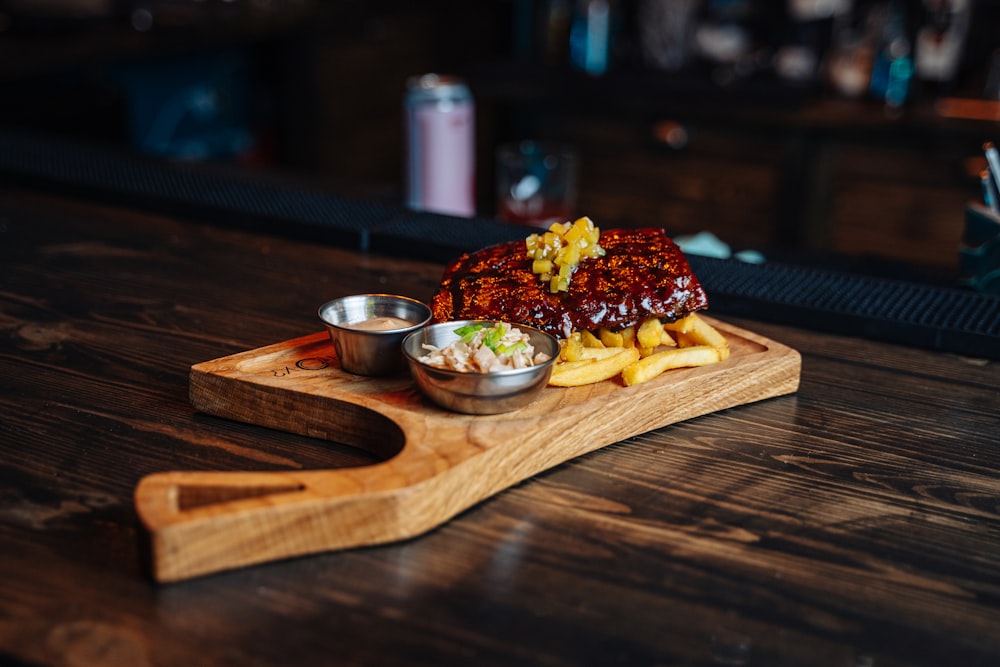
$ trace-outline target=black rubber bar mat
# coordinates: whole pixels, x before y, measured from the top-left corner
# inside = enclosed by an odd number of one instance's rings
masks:
[[[689,260],[708,293],[712,310],[751,318],[974,356],[1000,359],[1000,297],[959,288],[952,288],[770,263],[754,264],[689,255]]]
[[[0,173],[10,183],[162,213],[187,216],[214,223],[396,256],[442,262],[491,244],[524,238],[525,228],[484,218],[469,219],[414,211],[307,190],[259,177],[193,164],[182,164],[131,155],[105,147],[34,135],[0,131]],[[733,315],[979,357],[1000,358],[1000,297],[956,287],[945,287],[775,263],[751,264],[690,255],[689,260],[709,295],[713,313]]]

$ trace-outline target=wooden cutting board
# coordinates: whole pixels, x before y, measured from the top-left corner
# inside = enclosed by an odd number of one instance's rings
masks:
[[[474,416],[448,412],[424,400],[408,375],[370,379],[342,372],[325,331],[192,366],[190,376],[190,399],[195,408],[208,414],[364,448],[386,459],[368,467],[326,470],[265,472],[164,472],[142,478],[135,491],[136,511],[149,533],[152,576],[167,582],[272,560],[337,549],[388,542],[423,534],[478,502],[544,470],[614,442],[701,415],[797,391],[801,360],[797,351],[753,333],[705,317],[728,337],[732,354],[726,362],[699,368],[672,370],[648,383],[625,388],[618,379],[574,388],[546,387],[535,404],[502,415]]]

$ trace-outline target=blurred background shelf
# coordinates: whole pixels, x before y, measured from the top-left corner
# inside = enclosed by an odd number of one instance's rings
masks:
[[[76,10],[34,16],[10,0],[0,4],[0,126],[98,141],[171,160],[210,162],[239,170],[265,170],[335,191],[395,204],[401,199],[404,136],[400,109],[405,78],[428,71],[456,73],[469,81],[477,103],[477,191],[480,216],[494,214],[494,149],[504,142],[527,138],[565,141],[576,147],[580,157],[579,211],[605,226],[662,226],[674,236],[708,230],[736,249],[755,248],[773,256],[796,254],[805,261],[837,261],[864,270],[901,265],[947,280],[957,269],[965,203],[980,198],[981,144],[1000,135],[1000,114],[989,115],[997,101],[984,98],[1000,31],[969,33],[967,64],[952,85],[932,89],[916,81],[906,103],[892,108],[868,95],[852,98],[832,93],[821,76],[790,81],[767,68],[721,81],[705,63],[666,72],[639,60],[635,20],[642,1],[614,3],[625,18],[615,62],[600,76],[585,72],[537,47],[538,16],[551,4],[538,0],[497,0],[476,3],[375,1],[81,1]],[[979,24],[1000,17],[1000,2],[972,2]],[[785,3],[733,2],[766,14],[768,20]],[[902,3],[917,13],[923,2]]]
[[[589,165],[581,174],[580,208],[598,219],[615,219],[625,225],[663,224],[682,234],[708,229],[739,247],[826,249],[840,253],[877,255],[946,267],[954,265],[964,202],[979,195],[978,171],[984,166],[980,145],[997,130],[997,122],[942,117],[932,103],[913,105],[891,119],[877,102],[830,98],[814,90],[769,83],[736,91],[660,81],[654,75],[610,76],[597,80],[576,73],[507,65],[484,68],[476,78],[478,95],[506,113],[515,135],[556,137],[579,147]],[[672,144],[669,133],[680,131],[683,139]]]

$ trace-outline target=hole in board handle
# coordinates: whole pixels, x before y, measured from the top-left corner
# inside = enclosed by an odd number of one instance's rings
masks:
[[[302,491],[306,486],[299,484],[292,484],[288,485],[279,485],[252,487],[241,486],[237,487],[220,485],[214,486],[191,485],[178,487],[177,494],[177,503],[179,511],[186,511],[214,504],[284,493]]]

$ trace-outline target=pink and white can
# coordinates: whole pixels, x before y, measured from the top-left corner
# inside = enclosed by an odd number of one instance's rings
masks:
[[[408,79],[404,107],[407,141],[406,172],[406,205],[413,209],[466,217],[475,216],[475,110],[473,97],[467,85],[459,78],[435,74],[426,74]]]

